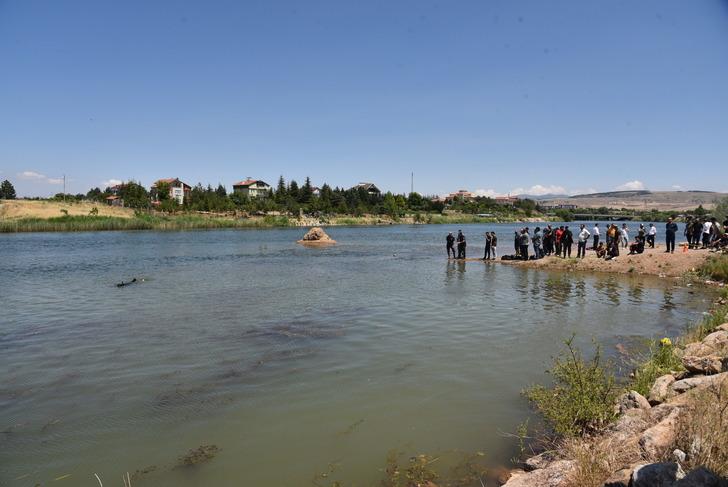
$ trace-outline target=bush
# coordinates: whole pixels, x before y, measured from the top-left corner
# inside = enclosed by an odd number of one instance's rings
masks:
[[[636,391],[645,396],[647,396],[655,380],[659,377],[674,371],[682,371],[683,367],[679,358],[674,352],[674,347],[671,340],[664,338],[658,342],[651,344],[648,357],[639,365],[635,371],[634,376],[631,382],[630,389]]]
[[[728,380],[724,380],[719,383],[713,385],[696,395],[695,400],[690,402],[686,413],[681,418],[679,425],[676,446],[687,453],[686,470],[701,467],[705,467],[722,476],[728,476]]]
[[[699,269],[699,273],[702,277],[714,280],[728,283],[728,255],[719,255],[717,256],[712,256],[703,263]]]
[[[603,364],[600,346],[595,346],[594,358],[586,362],[573,343],[573,337],[565,341],[566,349],[555,359],[552,367],[548,372],[553,375],[554,383],[550,388],[539,385],[533,386],[523,393],[532,402],[543,417],[547,426],[560,436],[576,436],[602,428],[614,418],[614,405],[618,391],[611,363]]]

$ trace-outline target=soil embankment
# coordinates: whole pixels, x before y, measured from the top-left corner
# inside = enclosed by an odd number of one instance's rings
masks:
[[[609,260],[598,258],[593,251],[587,251],[586,257],[582,259],[550,256],[542,259],[525,261],[515,260],[508,261],[502,260],[492,261],[509,265],[539,269],[568,271],[609,272],[613,273],[654,275],[664,277],[680,277],[699,268],[702,263],[712,254],[707,250],[690,250],[683,252],[682,246],[678,246],[674,253],[666,253],[664,246],[658,245],[653,249],[648,248],[641,254],[628,255],[626,251],[616,258]],[[468,261],[478,261],[483,259],[473,259],[469,258]]]

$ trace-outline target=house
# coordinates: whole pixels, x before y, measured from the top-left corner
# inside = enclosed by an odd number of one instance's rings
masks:
[[[125,185],[123,183],[115,185],[114,185],[107,188],[107,190],[110,194],[114,196],[118,196]]]
[[[381,191],[379,189],[375,184],[367,182],[361,182],[350,189],[354,190],[363,189],[370,195],[375,196],[381,195]]]
[[[192,187],[181,181],[177,178],[167,178],[165,179],[161,179],[157,181],[152,185],[150,193],[151,193],[153,202],[159,202],[160,200],[157,188],[160,184],[169,184],[169,195],[170,199],[175,199],[180,205],[184,204],[185,199],[189,197]]]
[[[519,200],[520,202],[520,198],[513,196],[498,196],[494,198],[495,203],[502,206],[508,206],[513,207]]]
[[[124,203],[123,198],[117,195],[111,195],[105,198],[107,205],[117,207],[123,207]]]
[[[271,190],[271,186],[262,180],[255,180],[248,178],[245,180],[233,184],[233,188],[234,192],[252,198],[266,198]]]
[[[457,191],[448,195],[444,198],[446,202],[451,202],[456,200],[467,201],[475,200],[476,196],[474,194],[464,189],[461,189]]]
[[[318,187],[314,187],[313,186],[312,191],[313,196],[318,197],[320,197],[321,193],[321,189]]]

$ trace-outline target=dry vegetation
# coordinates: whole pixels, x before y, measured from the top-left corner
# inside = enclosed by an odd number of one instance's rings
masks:
[[[98,216],[102,216],[124,218],[132,218],[135,212],[130,208],[113,207],[105,204],[93,202],[71,202],[31,200],[3,200],[0,204],[0,219],[38,218],[43,219],[65,216],[62,210],[65,210],[69,216],[89,216],[95,207],[98,212]]]

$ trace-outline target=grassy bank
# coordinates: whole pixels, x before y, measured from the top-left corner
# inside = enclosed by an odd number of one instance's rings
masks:
[[[429,224],[449,224],[492,223],[518,220],[486,218],[473,215],[417,215],[394,219],[379,215],[351,216],[346,215],[325,217],[320,219],[306,218],[300,220],[283,216],[272,216],[241,218],[202,215],[189,213],[169,215],[138,213],[130,217],[99,215],[67,215],[46,218],[32,217],[10,218],[0,219],[0,233],[37,232],[119,231],[127,230],[179,230],[241,228],[263,228],[326,225],[340,226],[406,224],[424,223]]]
[[[180,215],[168,216],[146,215],[138,215],[130,218],[99,216],[67,216],[48,218],[25,218],[4,220],[0,221],[0,233],[31,232],[70,232],[93,231],[156,230],[182,230],[205,229],[244,228],[282,227],[291,226],[288,217],[275,217],[271,216],[259,218],[243,219],[204,217],[196,215]]]

